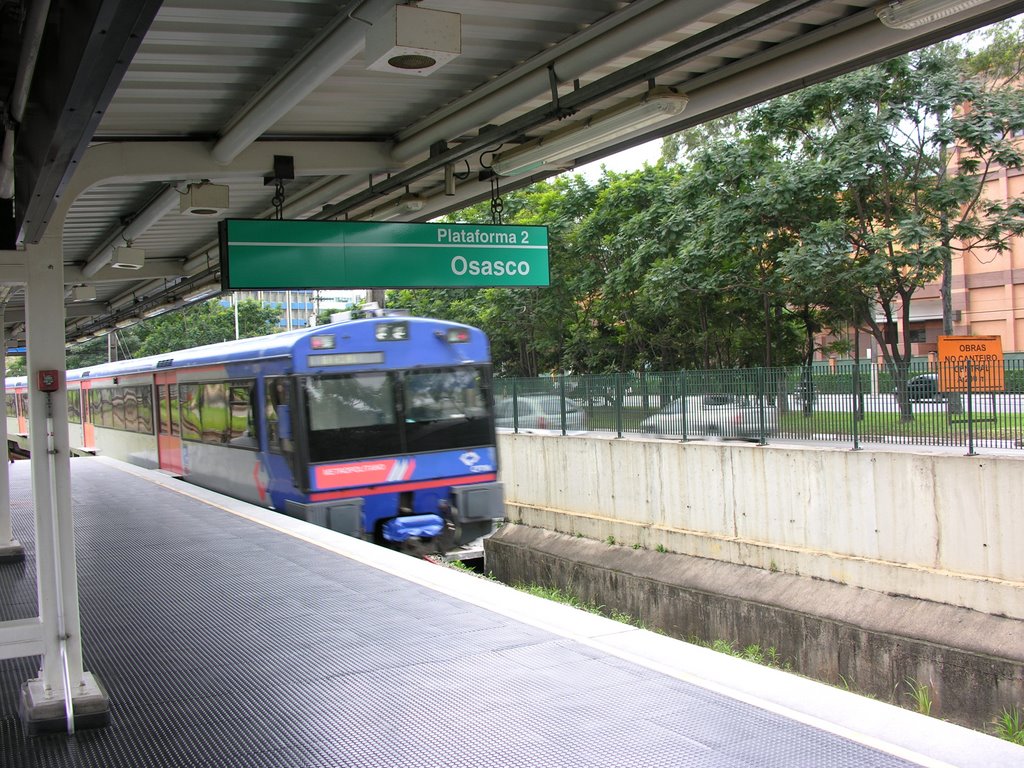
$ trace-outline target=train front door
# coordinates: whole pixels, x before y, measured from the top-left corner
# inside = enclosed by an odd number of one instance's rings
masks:
[[[160,469],[180,475],[184,472],[182,452],[178,390],[175,371],[155,374],[158,421],[158,452]]]

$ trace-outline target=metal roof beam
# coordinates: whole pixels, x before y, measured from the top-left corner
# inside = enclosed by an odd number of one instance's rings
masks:
[[[15,154],[15,205],[19,242],[37,243],[41,240],[60,198],[86,149],[108,105],[161,5],[163,0],[93,0],[89,2],[62,2],[51,16],[55,20],[44,35],[30,97],[23,122],[19,130]]]
[[[64,272],[64,281],[66,285],[124,282],[154,279],[169,279],[182,277],[186,275],[183,265],[184,261],[157,261],[147,260],[143,267],[137,270],[130,270],[106,267],[91,275],[85,275],[82,267],[70,265],[65,265]]]

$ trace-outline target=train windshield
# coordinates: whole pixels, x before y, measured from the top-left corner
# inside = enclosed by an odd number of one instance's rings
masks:
[[[484,372],[474,367],[407,372],[402,378],[403,403],[405,435],[409,452],[440,450],[485,445],[493,442],[493,425],[488,413]]]
[[[488,370],[473,366],[384,373],[383,372],[306,378],[304,387],[309,435],[310,461],[314,463],[366,457],[462,448],[493,444],[493,427],[488,408]]]

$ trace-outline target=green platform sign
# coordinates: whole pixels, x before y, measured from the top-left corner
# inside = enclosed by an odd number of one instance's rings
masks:
[[[450,287],[514,287],[547,286],[549,282],[547,227],[530,226],[267,220],[228,220],[220,221],[221,286],[226,290],[261,290]]]

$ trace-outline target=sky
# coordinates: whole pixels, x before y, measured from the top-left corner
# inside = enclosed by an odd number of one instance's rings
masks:
[[[660,156],[661,146],[661,138],[591,163],[579,166],[570,173],[581,173],[591,184],[600,178],[602,165],[612,171],[623,173],[641,169],[645,162],[654,165]]]

